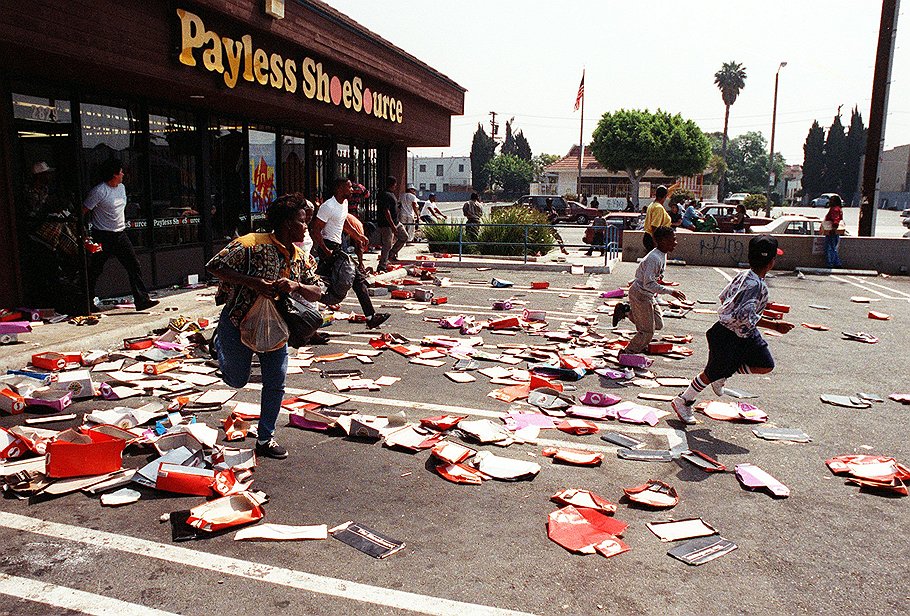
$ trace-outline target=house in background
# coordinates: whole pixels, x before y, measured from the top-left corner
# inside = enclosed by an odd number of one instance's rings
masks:
[[[416,186],[419,198],[425,198],[431,193],[435,193],[439,202],[467,200],[473,190],[470,157],[466,156],[456,157],[428,157],[410,156],[407,163],[408,175],[407,183]]]
[[[883,209],[900,210],[910,208],[910,143],[883,151],[880,161],[880,183],[879,208]]]

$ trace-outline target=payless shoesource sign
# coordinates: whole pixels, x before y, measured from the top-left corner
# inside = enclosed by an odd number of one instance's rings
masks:
[[[221,74],[227,87],[233,89],[241,80],[293,94],[300,92],[305,98],[337,106],[399,124],[403,121],[403,102],[366,86],[358,75],[345,80],[324,70],[323,64],[308,56],[301,58],[290,57],[255,46],[251,35],[244,35],[237,40],[206,29],[203,21],[198,15],[183,9],[176,10],[180,22],[181,44],[180,63],[192,67],[200,66],[208,71]]]

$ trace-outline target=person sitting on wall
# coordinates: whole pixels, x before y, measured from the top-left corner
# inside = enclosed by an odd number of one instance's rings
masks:
[[[704,221],[704,217],[695,209],[695,201],[691,199],[688,203],[681,220],[680,226],[686,229],[693,231],[698,230],[698,223]]]

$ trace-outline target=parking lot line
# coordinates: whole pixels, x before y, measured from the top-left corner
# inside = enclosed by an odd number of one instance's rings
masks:
[[[910,299],[910,294],[890,287],[866,280],[865,279],[864,284],[877,287],[905,297]]]
[[[155,609],[88,592],[22,577],[10,575],[0,572],[0,594],[54,607],[98,616],[177,616],[173,613]],[[14,609],[7,613],[15,613]]]
[[[420,613],[449,616],[468,614],[499,616],[525,614],[521,612],[386,588],[259,563],[113,533],[54,522],[7,512],[0,512],[0,527],[36,534],[155,559],[175,564],[329,596]],[[119,614],[127,612],[89,611],[87,613]],[[144,608],[143,614],[155,613]]]
[[[832,274],[831,278],[854,286],[863,290],[880,296],[886,299],[905,299],[901,298],[893,297],[855,281],[844,277]]]
[[[456,306],[451,304],[452,308],[437,307],[429,305],[423,310],[429,312],[444,313],[449,315],[456,314],[485,317],[498,317],[519,316],[518,311],[500,311],[484,310],[484,306],[477,306],[475,310],[452,309]],[[578,316],[570,315],[571,318],[550,317],[548,312],[548,320],[567,322],[574,323]],[[344,300],[341,305],[348,306],[359,306],[359,303],[353,300]],[[379,308],[402,308],[402,305],[396,304],[380,304]],[[442,306],[450,306],[448,303]]]
[[[712,268],[723,277],[729,282],[732,281],[733,277],[721,269],[717,267]]]

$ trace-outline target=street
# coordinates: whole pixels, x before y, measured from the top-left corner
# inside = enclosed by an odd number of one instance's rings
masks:
[[[276,437],[291,451],[287,461],[260,460],[253,487],[269,494],[264,522],[295,525],[359,522],[406,544],[403,550],[379,561],[334,540],[296,542],[234,542],[233,532],[194,542],[174,543],[161,515],[199,505],[201,497],[170,495],[139,486],[141,501],[110,509],[83,493],[29,501],[6,498],[0,504],[0,536],[5,546],[2,573],[18,580],[17,594],[32,580],[39,586],[34,599],[18,600],[0,578],[0,614],[48,614],[50,599],[59,588],[80,590],[93,605],[113,605],[116,613],[248,614],[398,614],[493,614],[504,610],[540,614],[844,613],[889,614],[904,612],[908,599],[906,498],[887,497],[848,485],[825,467],[826,458],[851,453],[882,454],[910,462],[908,407],[886,399],[890,393],[907,392],[906,324],[910,318],[910,282],[903,278],[816,277],[774,272],[768,279],[772,301],[793,307],[785,318],[798,326],[786,336],[767,338],[778,367],[768,376],[736,375],[727,386],[758,394],[751,402],[769,415],[768,426],[802,429],[813,438],[809,443],[770,442],[754,437],[751,424],[715,421],[699,413],[697,425],[684,428],[672,413],[653,427],[599,420],[598,427],[642,439],[650,449],[667,449],[682,440],[732,469],[737,463],[755,463],[791,489],[789,499],[743,490],[732,472],[708,474],[680,459],[667,463],[619,460],[616,447],[592,435],[578,436],[544,429],[539,445],[517,444],[504,448],[449,438],[497,455],[541,464],[541,472],[531,481],[455,485],[438,476],[428,452],[409,454],[368,441],[289,427],[283,414]],[[623,286],[634,276],[634,264],[620,263],[614,275],[584,275],[451,269],[452,287],[434,289],[450,303],[408,314],[397,299],[377,298],[377,306],[394,314],[383,329],[417,341],[427,335],[448,334],[429,320],[462,313],[483,319],[504,314],[490,310],[494,300],[511,299],[546,313],[551,330],[569,326],[580,316],[597,316],[599,332],[609,333],[609,314],[598,312],[600,292]],[[365,377],[396,376],[402,380],[379,391],[355,391],[343,407],[372,415],[405,412],[409,421],[445,413],[498,420],[512,406],[486,395],[498,386],[476,372],[474,383],[453,383],[442,374],[452,368],[415,365],[388,349],[370,365],[348,359],[314,367],[362,369]],[[547,538],[546,517],[558,507],[549,498],[564,488],[586,488],[619,505],[614,517],[630,524],[622,537],[632,551],[610,558],[572,554]],[[739,549],[700,567],[689,567],[666,555],[673,545],[660,542],[644,525],[650,521],[701,517]],[[657,376],[694,377],[707,360],[704,333],[715,321],[712,314],[690,312],[683,318],[665,318],[665,334],[693,335],[693,356],[678,360],[657,357],[651,369]],[[670,266],[666,274],[705,311],[736,270]],[[636,508],[622,498],[622,489],[651,479],[663,480],[679,490],[680,504],[667,512]],[[676,394],[677,388],[625,386],[593,374],[576,383],[575,395],[600,390],[669,411],[668,403],[641,401],[639,394]],[[330,345],[313,348],[317,356],[366,347],[375,333],[345,322],[334,323]],[[591,468],[556,464],[540,454],[544,443],[605,452],[603,465]],[[887,400],[860,411],[822,404],[819,394],[851,394],[875,393]],[[287,397],[310,389],[334,392],[331,381],[305,369],[288,377]],[[485,351],[506,343],[543,344],[539,336],[494,334],[484,330]],[[843,340],[840,331],[864,331],[879,337],[877,345]],[[258,404],[258,383],[252,382],[233,399]],[[156,457],[148,452],[124,456],[124,466],[137,467]],[[116,404],[86,400],[70,407],[76,414]],[[218,428],[227,411],[197,414],[197,420]],[[513,288],[490,288],[492,276],[514,281]],[[869,309],[891,314],[888,322],[867,319]],[[22,423],[20,415],[0,417],[3,428]],[[798,325],[804,322],[828,325],[831,331],[815,331]],[[530,290],[531,281],[548,279],[550,289]],[[852,303],[852,296],[868,296],[872,303]],[[357,307],[352,295],[341,310]],[[49,426],[59,430],[79,422]]]

